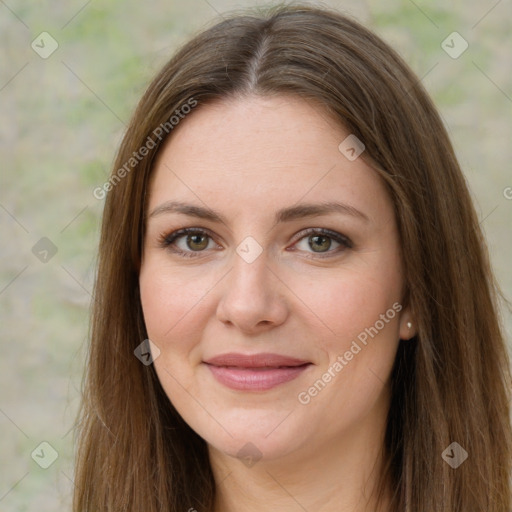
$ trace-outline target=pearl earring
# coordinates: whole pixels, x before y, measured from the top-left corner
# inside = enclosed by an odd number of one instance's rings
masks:
[[[412,328],[412,324],[410,321],[408,323],[407,321],[407,325],[406,323],[408,329],[411,329]]]

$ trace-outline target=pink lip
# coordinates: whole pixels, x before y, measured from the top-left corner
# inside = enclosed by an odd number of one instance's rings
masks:
[[[205,362],[215,378],[221,383],[232,389],[250,391],[261,391],[268,390],[296,378],[312,364],[310,362],[290,357],[267,353],[248,355],[229,353],[211,358]]]

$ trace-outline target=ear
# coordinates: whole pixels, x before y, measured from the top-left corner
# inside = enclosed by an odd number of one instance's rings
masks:
[[[399,327],[399,338],[404,340],[408,340],[416,336],[417,332],[417,325],[414,320],[411,314],[409,307],[405,307],[400,314]]]

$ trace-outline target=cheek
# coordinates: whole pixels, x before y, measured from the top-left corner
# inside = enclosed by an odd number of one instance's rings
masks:
[[[324,326],[326,335],[317,337],[316,341],[324,354],[323,361],[311,382],[311,398],[316,407],[335,407],[343,417],[355,416],[369,409],[379,397],[388,380],[395,358],[399,340],[399,323],[402,282],[399,268],[394,257],[378,259],[375,252],[373,261],[366,259],[364,267],[358,265],[340,270],[337,275],[303,284],[296,294],[305,298]]]
[[[188,275],[165,271],[165,266],[148,262],[141,271],[139,281],[141,301],[148,337],[162,349],[169,350],[183,350],[194,343],[201,325],[201,319],[205,312],[205,298],[210,287],[205,275],[195,277]],[[175,340],[180,340],[179,345]]]
[[[371,272],[355,269],[343,269],[338,273],[323,276],[319,273],[319,279],[312,281],[297,281],[294,291],[316,315],[326,329],[326,335],[323,348],[329,351],[342,349],[360,334],[364,333],[378,322],[377,328],[383,334],[395,336],[398,332],[398,310],[402,309],[399,304],[393,308],[393,304],[401,301],[401,279],[398,270],[391,265],[383,269],[374,266]],[[382,324],[381,315],[384,315],[384,324]]]

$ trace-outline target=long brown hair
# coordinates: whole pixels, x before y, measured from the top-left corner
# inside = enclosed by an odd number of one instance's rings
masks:
[[[383,477],[394,491],[390,510],[404,512],[511,512],[512,437],[509,406],[511,377],[508,357],[498,317],[497,292],[480,227],[466,185],[447,134],[433,104],[417,78],[397,54],[379,38],[353,20],[329,9],[297,5],[276,7],[264,13],[232,16],[203,32],[182,47],[154,79],[140,101],[119,150],[110,181],[102,190],[108,191],[105,204],[91,327],[91,340],[78,428],[75,480],[74,511],[143,512],[196,510],[200,512],[212,512],[216,489],[204,441],[180,418],[162,389],[152,365],[140,364],[133,351],[147,337],[139,298],[138,279],[144,232],[145,196],[155,154],[174,128],[173,116],[186,123],[184,104],[199,109],[205,103],[250,94],[290,94],[316,102],[366,145],[363,156],[385,180],[395,208],[402,249],[407,299],[419,331],[412,341],[401,342],[392,376],[392,396],[385,442],[386,470]],[[468,452],[468,460],[454,470],[441,455],[455,441]]]

